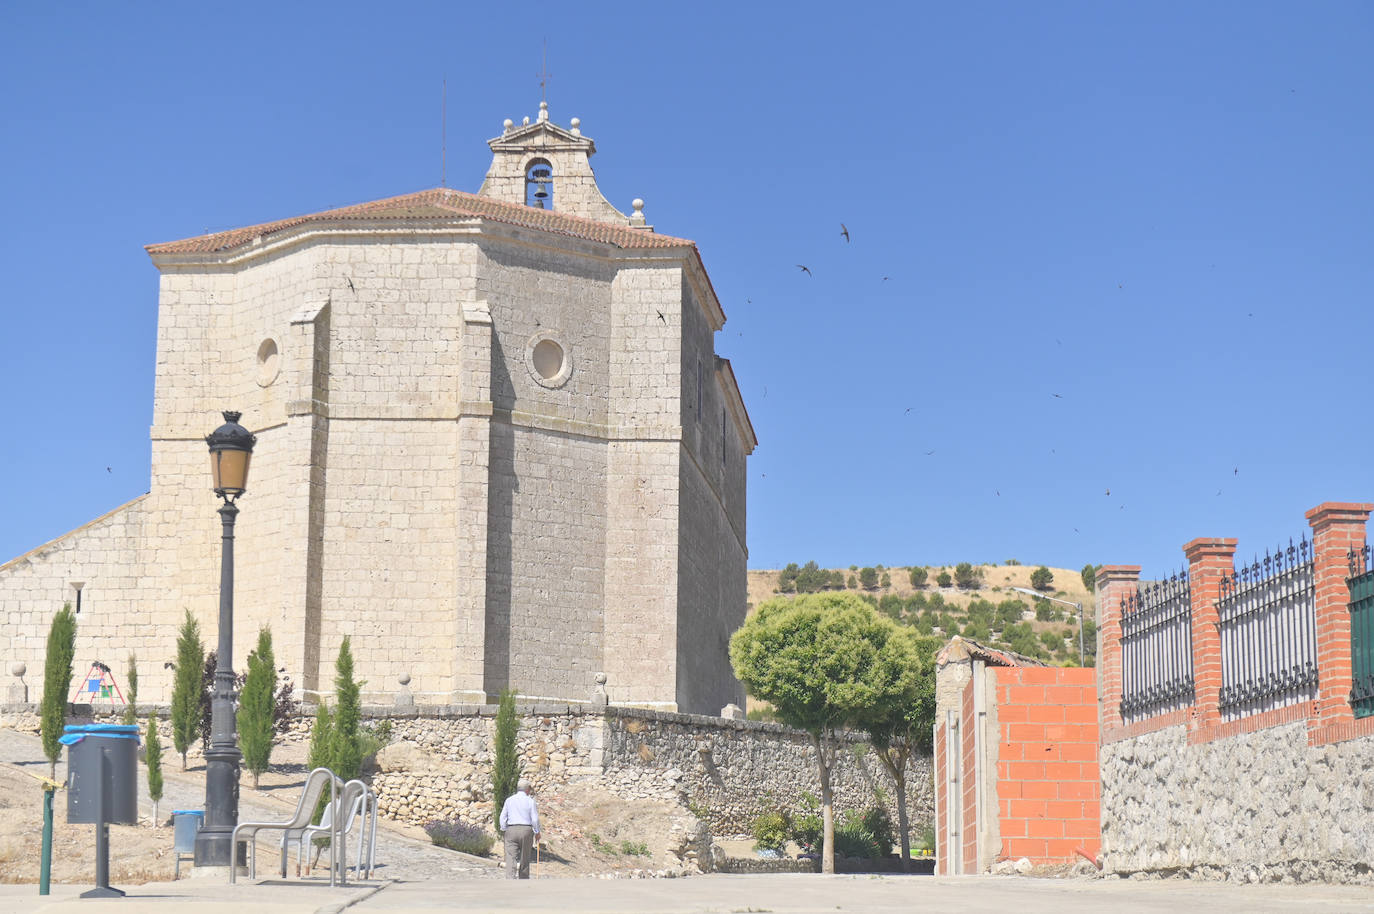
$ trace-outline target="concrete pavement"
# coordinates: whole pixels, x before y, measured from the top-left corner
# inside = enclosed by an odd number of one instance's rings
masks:
[[[215,914],[341,914],[428,914],[439,910],[524,914],[559,912],[619,914],[724,914],[728,912],[771,912],[775,914],[817,914],[834,911],[891,914],[935,907],[971,914],[1128,914],[1175,914],[1186,909],[1255,914],[1291,914],[1374,911],[1374,892],[1367,886],[1295,885],[1243,886],[1182,880],[1140,881],[1007,877],[833,876],[792,874],[784,875],[716,875],[669,880],[537,879],[522,882],[488,879],[448,881],[378,882],[332,889],[317,882],[268,880],[231,886],[219,880],[197,879],[130,887],[125,899],[84,900],[77,897],[85,886],[54,886],[51,897],[40,899],[35,886],[0,886],[0,910],[8,914],[87,914],[104,911]]]

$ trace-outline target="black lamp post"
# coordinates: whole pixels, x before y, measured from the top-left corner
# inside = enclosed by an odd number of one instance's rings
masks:
[[[207,755],[205,826],[197,833],[194,850],[195,866],[231,866],[232,836],[238,817],[239,770],[241,753],[238,747],[234,706],[232,659],[233,627],[233,530],[237,512],[236,499],[245,492],[250,460],[256,437],[237,423],[242,413],[227,410],[223,414],[226,422],[205,438],[210,452],[214,492],[225,501],[219,511],[222,520],[223,534],[217,660],[212,701],[212,724],[210,746]]]

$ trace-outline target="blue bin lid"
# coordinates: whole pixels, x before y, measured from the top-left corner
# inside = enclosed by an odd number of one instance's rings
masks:
[[[96,736],[104,738],[129,739],[140,742],[140,727],[136,725],[98,724],[86,724],[84,725],[65,725],[63,736],[59,737],[59,743],[68,746],[76,744],[87,736]]]
[[[193,810],[173,810],[173,815],[191,815],[203,817],[204,815],[204,811],[199,809]]]

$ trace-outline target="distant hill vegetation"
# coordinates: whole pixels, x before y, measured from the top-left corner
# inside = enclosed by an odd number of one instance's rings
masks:
[[[963,563],[946,566],[851,566],[847,569],[821,569],[813,560],[802,565],[792,563],[780,570],[751,570],[748,574],[748,596],[750,610],[764,600],[829,590],[854,590],[884,614],[925,634],[946,637],[961,635],[992,647],[1007,649],[1059,666],[1095,665],[1096,617],[1091,585],[1093,566],[1077,571],[1057,567],[1024,565],[1013,559],[999,565]],[[1023,587],[1060,600],[1084,604],[1084,657],[1079,657],[1077,620],[1075,608],[1016,592],[1012,587]]]

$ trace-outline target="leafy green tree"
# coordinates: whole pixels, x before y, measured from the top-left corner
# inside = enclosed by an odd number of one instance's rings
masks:
[[[153,822],[156,827],[158,820],[158,803],[163,795],[164,780],[161,765],[161,748],[157,725],[158,717],[156,711],[150,714],[147,721],[145,741],[145,754],[147,773],[147,783],[150,797],[154,803]]]
[[[493,736],[492,792],[494,820],[499,829],[500,814],[506,799],[516,792],[520,772],[517,745],[519,720],[516,713],[515,694],[511,689],[501,691]]]
[[[1039,591],[1048,591],[1053,584],[1053,574],[1048,567],[1042,565],[1038,567],[1032,572],[1030,580],[1032,588]]]
[[[903,871],[910,871],[910,826],[907,810],[906,783],[907,765],[912,753],[927,754],[931,752],[936,703],[935,656],[941,645],[941,640],[927,637],[918,638],[906,634],[908,661],[914,666],[917,676],[915,693],[908,701],[873,706],[858,724],[868,732],[878,758],[895,782]]]
[[[1041,600],[1037,600],[1035,606],[1035,614],[1037,621],[1046,622],[1052,621],[1055,614],[1055,607],[1047,601]]]
[[[921,589],[927,584],[928,573],[927,568],[918,566],[910,568],[910,582],[913,588]]]
[[[779,592],[785,593],[794,592],[796,588],[796,580],[800,571],[799,567],[795,562],[787,564],[779,573],[778,588]]]
[[[962,589],[972,589],[982,584],[983,573],[981,567],[976,568],[968,562],[960,562],[955,566],[954,578],[957,585]]]
[[[815,593],[824,589],[829,580],[829,571],[820,569],[814,560],[809,560],[798,572],[796,580],[796,588],[799,593]]]
[[[1054,630],[1045,630],[1040,633],[1040,640],[1046,649],[1052,652],[1055,652],[1063,649],[1064,643],[1062,635]]]
[[[239,697],[237,724],[244,766],[251,774],[254,789],[258,788],[261,774],[269,768],[274,731],[276,670],[270,628],[265,626],[260,629],[256,649],[249,654],[247,675]]]
[[[822,858],[822,872],[834,873],[834,823],[831,773],[836,753],[835,732],[846,725],[856,725],[878,707],[910,704],[916,695],[918,672],[908,657],[910,641],[903,630],[850,593],[806,596],[794,601],[772,600],[764,602],[731,639],[730,656],[735,672],[752,696],[770,702],[784,723],[810,733],[816,755],[822,802],[824,848]]]
[[[1007,599],[998,604],[996,610],[996,619],[999,625],[1003,627],[1020,621],[1024,606],[1019,600]]]
[[[60,739],[65,723],[75,652],[76,620],[70,604],[64,604],[63,608],[54,615],[47,638],[44,671],[44,685],[40,706],[40,731],[43,750],[50,763],[50,778],[55,780],[55,767],[61,751]]]
[[[354,680],[354,666],[349,637],[345,636],[341,644],[335,667],[335,683],[337,706],[334,721],[332,765],[336,775],[346,781],[357,778],[361,772],[362,746],[360,739],[361,711],[360,684]]]
[[[866,566],[859,571],[859,580],[861,585],[864,589],[869,590],[876,588],[879,580],[878,573],[874,567]]]
[[[880,612],[896,621],[901,620],[905,602],[898,595],[888,593],[882,596],[878,602],[878,608]]]
[[[131,652],[127,659],[128,670],[126,680],[126,687],[127,691],[126,702],[121,721],[125,725],[137,725],[136,707],[138,688],[138,677],[136,655]]]
[[[953,582],[952,576],[947,571],[941,571],[937,577],[937,583],[939,587],[946,588],[952,586]]]
[[[839,570],[831,571],[829,588],[837,590],[845,589],[845,576],[843,572]]]
[[[174,750],[181,755],[183,771],[187,768],[187,751],[200,730],[202,711],[204,648],[197,621],[187,609],[177,640],[177,655],[171,704],[171,724]]]
[[[1095,566],[1091,563],[1085,565],[1081,571],[1081,578],[1088,593],[1095,593],[1095,579],[1097,571],[1101,566]]]
[[[848,589],[857,589],[858,586],[858,582],[854,574],[849,574],[846,585]]]
[[[892,586],[890,574],[886,572],[881,573],[880,587],[886,589]]]

